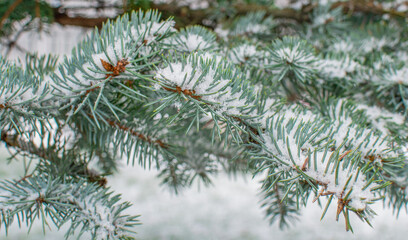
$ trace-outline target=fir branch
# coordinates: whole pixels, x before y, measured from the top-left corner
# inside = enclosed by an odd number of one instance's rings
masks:
[[[109,127],[116,128],[130,134],[131,135],[136,137],[141,140],[153,145],[156,145],[162,148],[166,149],[169,145],[161,140],[159,139],[153,139],[152,137],[144,135],[144,134],[134,130],[132,128],[113,120],[103,118],[99,120],[102,120],[107,123],[108,123]],[[94,117],[92,114],[88,114],[88,118],[94,119]]]
[[[88,169],[88,167],[81,165],[84,163],[79,163],[79,164],[74,161],[68,161],[63,157],[59,156],[58,152],[62,150],[54,146],[48,146],[48,149],[42,146],[40,147],[36,146],[32,140],[28,141],[24,139],[24,135],[18,134],[8,134],[7,131],[1,131],[1,140],[5,143],[7,148],[11,147],[16,149],[19,153],[27,153],[41,159],[48,161],[49,169],[53,168],[59,164],[65,165],[69,165],[68,169],[64,167],[64,171],[60,174],[65,175],[69,175],[75,178],[79,176],[87,180],[92,183],[95,182],[102,186],[106,186],[107,183],[106,178],[100,175],[94,171]],[[24,180],[33,176],[30,174],[21,179],[20,181]],[[64,154],[69,156],[68,152]]]
[[[0,197],[0,216],[7,230],[16,218],[20,221],[26,217],[26,224],[31,227],[35,219],[41,219],[45,231],[45,225],[49,226],[47,219],[51,219],[54,224],[59,228],[64,224],[71,221],[71,225],[68,229],[66,236],[67,239],[79,229],[79,237],[86,232],[90,233],[92,239],[120,239],[134,235],[134,232],[129,228],[138,224],[137,216],[130,216],[123,213],[129,206],[128,202],[119,203],[119,196],[111,196],[107,189],[104,189],[91,184],[87,184],[83,182],[65,181],[62,179],[53,179],[49,176],[33,176],[27,180],[19,181],[4,181],[0,182],[0,189],[2,193]]]

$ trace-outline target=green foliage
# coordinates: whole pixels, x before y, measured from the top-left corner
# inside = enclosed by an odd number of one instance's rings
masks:
[[[65,236],[68,237],[78,231],[77,235],[80,236],[89,230],[91,238],[114,239],[125,239],[129,232],[133,232],[132,227],[138,224],[137,216],[131,216],[120,214],[131,205],[128,203],[122,203],[118,204],[119,196],[112,196],[108,189],[103,189],[93,184],[89,184],[83,181],[65,181],[62,179],[54,179],[50,176],[39,176],[35,177],[31,177],[27,180],[17,181],[6,181],[1,183],[2,198],[1,215],[2,222],[7,230],[16,217],[19,223],[26,221],[30,229],[35,219],[41,219],[44,228],[49,225],[49,220],[59,228],[64,224],[69,222],[70,226]]]
[[[291,20],[273,19],[268,8],[238,16],[239,8],[209,16],[216,31],[197,25],[177,30],[172,19],[163,20],[157,11],[140,11],[126,14],[96,30],[82,42],[59,65],[53,56],[28,55],[25,62],[13,63],[2,58],[0,64],[0,118],[1,140],[10,148],[16,149],[16,156],[22,155],[38,162],[33,169],[26,169],[27,175],[20,181],[1,181],[0,207],[2,222],[7,230],[14,218],[26,220],[29,225],[39,217],[46,226],[49,218],[57,227],[71,223],[68,234],[88,234],[93,239],[129,239],[137,222],[137,216],[129,216],[123,212],[129,205],[107,191],[105,176],[116,172],[119,158],[126,158],[129,164],[158,169],[161,180],[177,192],[196,183],[210,186],[212,176],[223,170],[231,174],[248,173],[262,177],[262,206],[271,223],[278,221],[282,228],[297,219],[300,207],[307,207],[310,199],[329,198],[321,216],[326,214],[329,204],[337,203],[337,218],[342,214],[346,220],[346,228],[351,230],[350,214],[354,213],[368,225],[374,213],[369,204],[382,199],[398,213],[408,202],[405,189],[407,184],[406,151],[407,73],[403,58],[407,59],[405,22],[393,18],[382,20],[368,14],[369,21],[362,21],[361,14],[344,14],[340,7],[332,9],[329,5],[309,6],[308,21],[294,24]],[[221,1],[214,6],[229,6],[230,2]]]
[[[313,48],[305,41],[301,40],[297,38],[289,37],[283,37],[285,38],[275,40],[272,44],[270,48],[270,59],[271,63],[270,69],[279,73],[277,81],[281,81],[284,77],[292,74],[296,80],[301,81],[306,81],[309,76],[313,73],[313,65],[316,60],[314,54]]]

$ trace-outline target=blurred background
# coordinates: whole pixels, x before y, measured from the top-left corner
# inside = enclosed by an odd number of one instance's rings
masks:
[[[346,231],[344,222],[341,217],[339,222],[335,222],[336,205],[332,204],[324,219],[320,221],[322,210],[317,204],[310,203],[307,209],[302,209],[302,215],[297,223],[290,228],[281,230],[277,225],[269,225],[260,206],[258,192],[259,184],[257,179],[252,179],[250,175],[231,177],[221,174],[213,179],[213,186],[208,188],[195,186],[176,195],[164,186],[161,186],[156,172],[152,170],[145,170],[138,166],[127,166],[124,160],[122,166],[115,175],[108,177],[108,185],[117,193],[122,194],[123,199],[133,204],[129,212],[141,215],[140,219],[142,223],[136,230],[138,234],[138,239],[181,239],[221,239],[225,240],[240,239],[311,239],[315,240],[322,239],[328,240],[355,239],[407,239],[408,229],[408,217],[404,208],[398,219],[393,215],[392,211],[377,203],[373,207],[379,215],[372,220],[373,228],[353,217],[354,234]],[[72,48],[93,29],[88,26],[80,26],[92,24],[85,21],[75,24],[64,24],[63,20],[67,21],[84,9],[77,8],[77,12],[59,11],[59,23],[45,26],[40,32],[35,28],[17,32],[3,40],[1,53],[11,60],[16,60],[23,57],[26,52],[37,52],[41,54],[51,53],[60,56],[60,60],[69,55]],[[20,228],[16,223],[5,238],[4,228],[0,229],[0,239],[14,240],[33,239],[63,239],[64,230],[58,231],[53,226],[44,233],[40,223],[36,224],[27,236],[27,229],[24,225]],[[24,176],[23,169],[24,159],[8,161],[10,154],[4,147],[4,143],[0,143],[0,179],[17,179]],[[117,14],[115,8],[105,7],[93,15],[100,20]],[[185,1],[193,7],[200,7],[200,1]],[[55,0],[54,5],[63,2]],[[80,5],[81,1],[72,1]]]

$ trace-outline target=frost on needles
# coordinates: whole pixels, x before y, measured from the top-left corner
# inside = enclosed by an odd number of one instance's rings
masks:
[[[291,29],[281,29],[282,19],[273,19],[273,12],[261,11],[235,16],[233,21],[214,21],[213,31],[203,26],[192,26],[177,30],[174,19],[161,20],[158,11],[135,12],[106,23],[100,31],[96,30],[73,49],[72,54],[58,64],[54,56],[30,56],[20,63],[13,63],[2,57],[0,64],[0,118],[1,140],[15,155],[37,160],[35,167],[26,169],[26,176],[20,179],[0,181],[0,220],[6,231],[14,221],[30,225],[38,219],[46,226],[52,223],[59,228],[66,223],[70,226],[66,236],[83,234],[94,239],[128,239],[134,235],[139,218],[126,210],[131,205],[109,191],[106,175],[116,172],[119,158],[125,157],[129,164],[158,169],[160,179],[177,192],[198,182],[208,185],[213,175],[221,171],[259,175],[262,179],[262,206],[271,222],[278,220],[282,227],[296,220],[302,207],[327,199],[321,217],[329,210],[329,205],[334,204],[337,217],[344,216],[347,229],[351,229],[350,214],[354,214],[369,224],[374,214],[369,205],[380,199],[398,211],[407,204],[406,123],[408,87],[404,78],[407,72],[404,61],[408,57],[404,24],[393,18],[365,25],[350,32],[345,30],[360,16],[346,16],[340,10],[327,7],[324,2],[312,9],[308,20]],[[386,23],[393,26],[393,35],[389,35]]]

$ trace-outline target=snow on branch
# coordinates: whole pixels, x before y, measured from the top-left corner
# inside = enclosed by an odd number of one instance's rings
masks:
[[[130,205],[127,203],[119,203],[119,196],[113,196],[105,189],[81,181],[77,182],[70,181],[65,183],[62,179],[53,179],[49,176],[36,176],[20,181],[2,181],[0,184],[0,216],[7,230],[13,222],[16,217],[21,222],[25,217],[27,220],[26,224],[31,226],[36,219],[41,219],[44,226],[49,225],[48,221],[51,219],[54,224],[59,227],[66,223],[71,221],[66,237],[78,231],[81,235],[87,232],[94,239],[118,239],[124,237],[128,237],[134,235],[130,227],[138,224],[137,216],[131,216],[123,213]]]
[[[220,114],[238,115],[242,114],[252,106],[252,100],[251,96],[248,92],[249,88],[248,84],[245,80],[244,75],[223,60],[218,57],[207,54],[202,55],[198,54],[191,54],[179,62],[171,62],[165,67],[158,70],[155,77],[158,81],[156,87],[178,93],[183,93],[184,96],[190,97],[204,102],[209,105],[213,106],[215,111]]]

